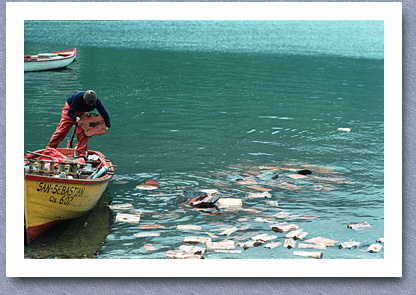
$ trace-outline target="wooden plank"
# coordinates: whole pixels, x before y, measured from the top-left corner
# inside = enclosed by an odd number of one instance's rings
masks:
[[[323,244],[327,246],[334,246],[335,243],[337,243],[337,241],[328,239],[327,238],[319,237],[315,237],[317,238],[308,239],[310,240],[305,240],[306,243],[319,244]]]
[[[223,240],[225,241],[217,242],[206,242],[207,251],[208,250],[231,250],[235,249],[235,242],[231,240]]]
[[[271,227],[272,230],[276,232],[283,233],[298,229],[299,227],[298,225],[294,224],[276,224]]]
[[[354,229],[358,229],[362,228],[371,227],[371,225],[366,221],[363,222],[355,224],[349,224],[348,223],[347,228]]]
[[[262,186],[253,185],[248,187],[248,188],[255,190],[257,190],[265,192],[266,192],[273,190],[269,188],[260,187]]]
[[[242,205],[242,201],[241,199],[233,198],[219,198],[217,202],[219,208],[232,207],[241,207]]]
[[[288,248],[289,249],[294,248],[296,245],[296,241],[291,238],[290,239],[286,239],[284,242],[284,247]]]
[[[177,230],[185,230],[198,231],[202,230],[202,226],[196,225],[177,225]]]
[[[339,248],[342,249],[340,248],[354,249],[361,245],[363,243],[359,242],[350,241],[342,243],[339,244]]]
[[[138,224],[140,221],[140,214],[133,214],[117,213],[115,220],[115,222],[120,222],[127,223]]]
[[[326,249],[327,247],[326,245],[322,244],[313,244],[299,243],[298,246],[298,248],[307,249]]]
[[[191,252],[187,252],[178,250],[170,250],[165,253],[166,256],[170,258],[177,259],[203,259],[203,256],[199,254],[195,254]]]
[[[211,242],[211,238],[196,236],[187,236],[189,237],[184,237],[184,243],[200,243],[205,244],[203,243]]]
[[[272,241],[263,246],[266,248],[272,249],[281,245],[283,244],[280,242],[274,241]]]
[[[382,248],[383,246],[379,244],[371,244],[367,249],[366,251],[371,253],[375,253],[379,252]]]
[[[321,252],[315,252],[299,251],[294,251],[293,254],[295,255],[304,257],[309,258],[321,259],[323,257],[323,253]]]

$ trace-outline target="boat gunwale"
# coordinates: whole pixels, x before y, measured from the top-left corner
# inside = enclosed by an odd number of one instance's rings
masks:
[[[30,59],[31,56],[34,56],[38,54],[29,55],[25,55],[24,58],[24,62],[42,62],[61,61],[66,59],[75,58],[76,58],[77,53],[77,49],[75,48],[72,50],[60,51],[54,52],[50,52],[50,54],[58,54],[59,56],[56,58],[35,59]],[[59,55],[61,53],[65,53],[68,52],[68,55],[62,56],[64,55]]]
[[[103,177],[94,179],[76,179],[60,178],[43,175],[30,174],[26,174],[24,178],[25,180],[32,181],[52,182],[55,183],[68,183],[86,185],[97,185],[108,182],[112,179],[112,175],[108,174]]]
[[[93,179],[61,178],[59,178],[47,175],[37,174],[33,174],[25,173],[24,180],[33,181],[37,181],[59,183],[69,183],[83,185],[97,185],[102,184],[108,182],[112,179],[113,175],[108,172],[113,172],[114,170],[111,165],[110,161],[106,159],[105,155],[98,151],[89,150],[88,152],[92,155],[97,155],[100,159],[102,165],[101,167],[105,166],[109,167],[109,171],[105,174],[103,176]],[[73,153],[73,149],[67,148],[57,148],[56,150],[67,156],[67,152],[70,151]],[[35,154],[25,154],[24,159],[27,160],[31,158],[36,158]],[[40,149],[35,152],[40,154],[47,149]]]

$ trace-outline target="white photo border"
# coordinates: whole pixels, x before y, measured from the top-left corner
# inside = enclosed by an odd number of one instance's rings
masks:
[[[402,276],[402,76],[402,4],[397,2],[307,2],[177,2],[19,2],[6,2],[6,110],[7,114],[6,137],[7,162],[6,195],[6,277],[12,277],[398,277]],[[23,180],[19,166],[12,164],[14,159],[19,159],[24,153],[24,113],[14,111],[24,109],[24,73],[21,58],[24,54],[24,20],[51,20],[119,20],[124,19],[141,20],[384,20],[384,63],[385,93],[384,104],[385,192],[385,245],[384,259],[325,259],[319,260],[241,259],[208,260],[138,259],[24,259],[24,240],[21,228],[23,217]]]

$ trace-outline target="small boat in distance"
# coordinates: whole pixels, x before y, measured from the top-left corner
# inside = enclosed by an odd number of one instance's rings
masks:
[[[24,157],[24,207],[26,244],[30,243],[45,231],[62,221],[76,218],[82,216],[95,207],[113,176],[114,169],[110,161],[101,153],[97,151],[88,151],[88,156],[86,162],[81,158],[74,158],[74,149],[68,148],[53,149],[49,148],[27,153]]]
[[[34,55],[24,55],[24,72],[36,71],[40,71],[56,69],[62,68],[67,66],[76,60],[77,50],[75,47],[73,50],[61,51],[54,52],[48,53],[41,53]]]

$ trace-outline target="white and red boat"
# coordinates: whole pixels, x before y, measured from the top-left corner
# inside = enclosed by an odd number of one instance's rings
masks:
[[[41,53],[34,55],[24,55],[24,72],[36,71],[40,71],[56,69],[62,68],[67,66],[76,60],[77,50],[75,47],[73,50],[60,51],[48,53]]]

